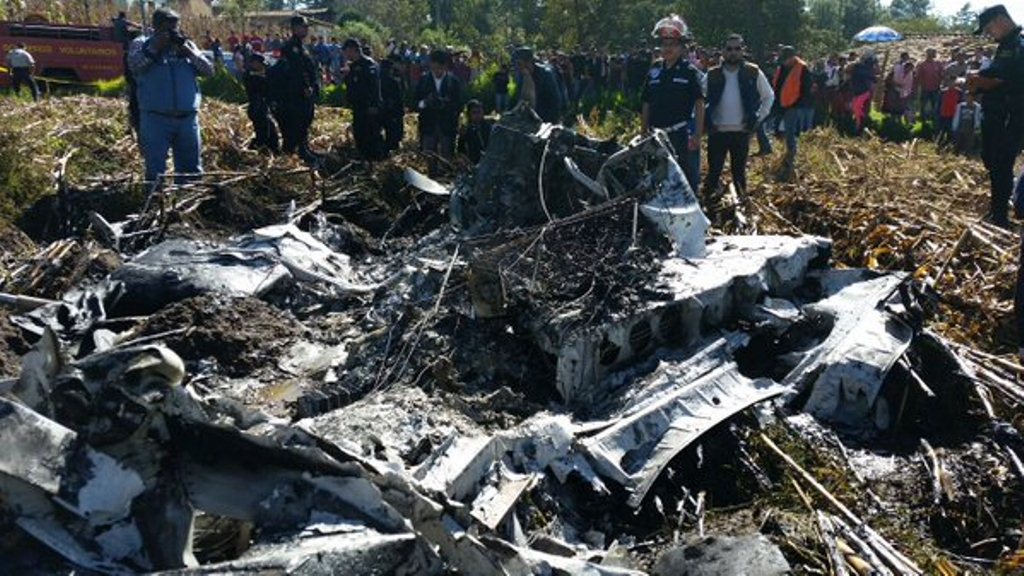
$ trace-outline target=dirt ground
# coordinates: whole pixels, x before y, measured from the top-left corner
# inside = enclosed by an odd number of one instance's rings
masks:
[[[0,379],[7,378],[15,378],[20,374],[21,356],[28,352],[30,345],[22,336],[21,329],[13,325],[9,319],[9,315],[6,310],[0,307]]]
[[[203,295],[191,298],[169,306],[152,316],[142,326],[138,334],[144,336],[185,329],[185,333],[172,335],[165,342],[186,361],[198,361],[208,358],[214,358],[229,377],[250,375],[276,362],[278,353],[295,337],[303,333],[303,327],[287,313],[255,298],[231,298],[220,296]]]

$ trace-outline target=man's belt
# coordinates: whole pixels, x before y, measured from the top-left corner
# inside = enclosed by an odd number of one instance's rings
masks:
[[[146,110],[145,112],[164,117],[179,119],[187,118],[196,114],[196,111],[164,111]]]

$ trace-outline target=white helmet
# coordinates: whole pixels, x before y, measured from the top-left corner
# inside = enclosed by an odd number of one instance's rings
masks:
[[[652,36],[656,38],[668,38],[681,39],[689,38],[690,34],[689,28],[683,19],[676,14],[672,14],[667,17],[663,18],[657,22],[652,32]]]

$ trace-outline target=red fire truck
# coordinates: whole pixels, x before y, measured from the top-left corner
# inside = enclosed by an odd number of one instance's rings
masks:
[[[123,74],[123,50],[121,44],[114,40],[113,27],[50,24],[45,22],[20,22],[0,21],[0,48],[2,57],[19,43],[23,43],[36,62],[35,75],[72,82],[91,82],[96,80],[117,78]],[[8,74],[0,74],[0,86],[9,86],[10,78]],[[7,66],[1,59],[0,66]]]

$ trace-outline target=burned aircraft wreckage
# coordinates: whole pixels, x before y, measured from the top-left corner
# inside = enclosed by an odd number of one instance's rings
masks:
[[[418,574],[632,574],[640,571],[622,557],[627,535],[614,518],[662,506],[658,483],[687,484],[675,463],[713,429],[744,414],[763,420],[803,412],[847,434],[869,436],[894,426],[910,400],[941,414],[956,415],[970,386],[969,376],[945,343],[921,327],[927,303],[908,276],[829,268],[830,242],[820,237],[709,236],[707,219],[660,132],[623,146],[587,139],[566,128],[541,123],[521,108],[500,120],[482,164],[449,191],[411,171],[406,177],[423,205],[448,212],[452,224],[392,246],[384,256],[356,259],[339,251],[327,213],[344,199],[330,198],[282,223],[223,241],[169,238],[134,252],[105,280],[76,287],[57,302],[29,301],[15,323],[37,339],[17,380],[4,382],[0,406],[0,501],[8,530],[28,544],[25,554],[49,553],[51,565],[107,574],[159,571],[175,573]],[[212,306],[232,298],[260,298],[305,319],[267,373],[235,374],[176,346],[192,329],[185,325],[147,332],[134,320],[198,298]],[[864,537],[890,571],[914,573],[918,568],[887,542]],[[776,549],[763,574],[787,570]],[[10,551],[10,565],[25,574],[33,564]],[[272,396],[285,408],[263,410]],[[317,316],[337,320],[311,329]],[[912,378],[917,387],[891,385]]]

